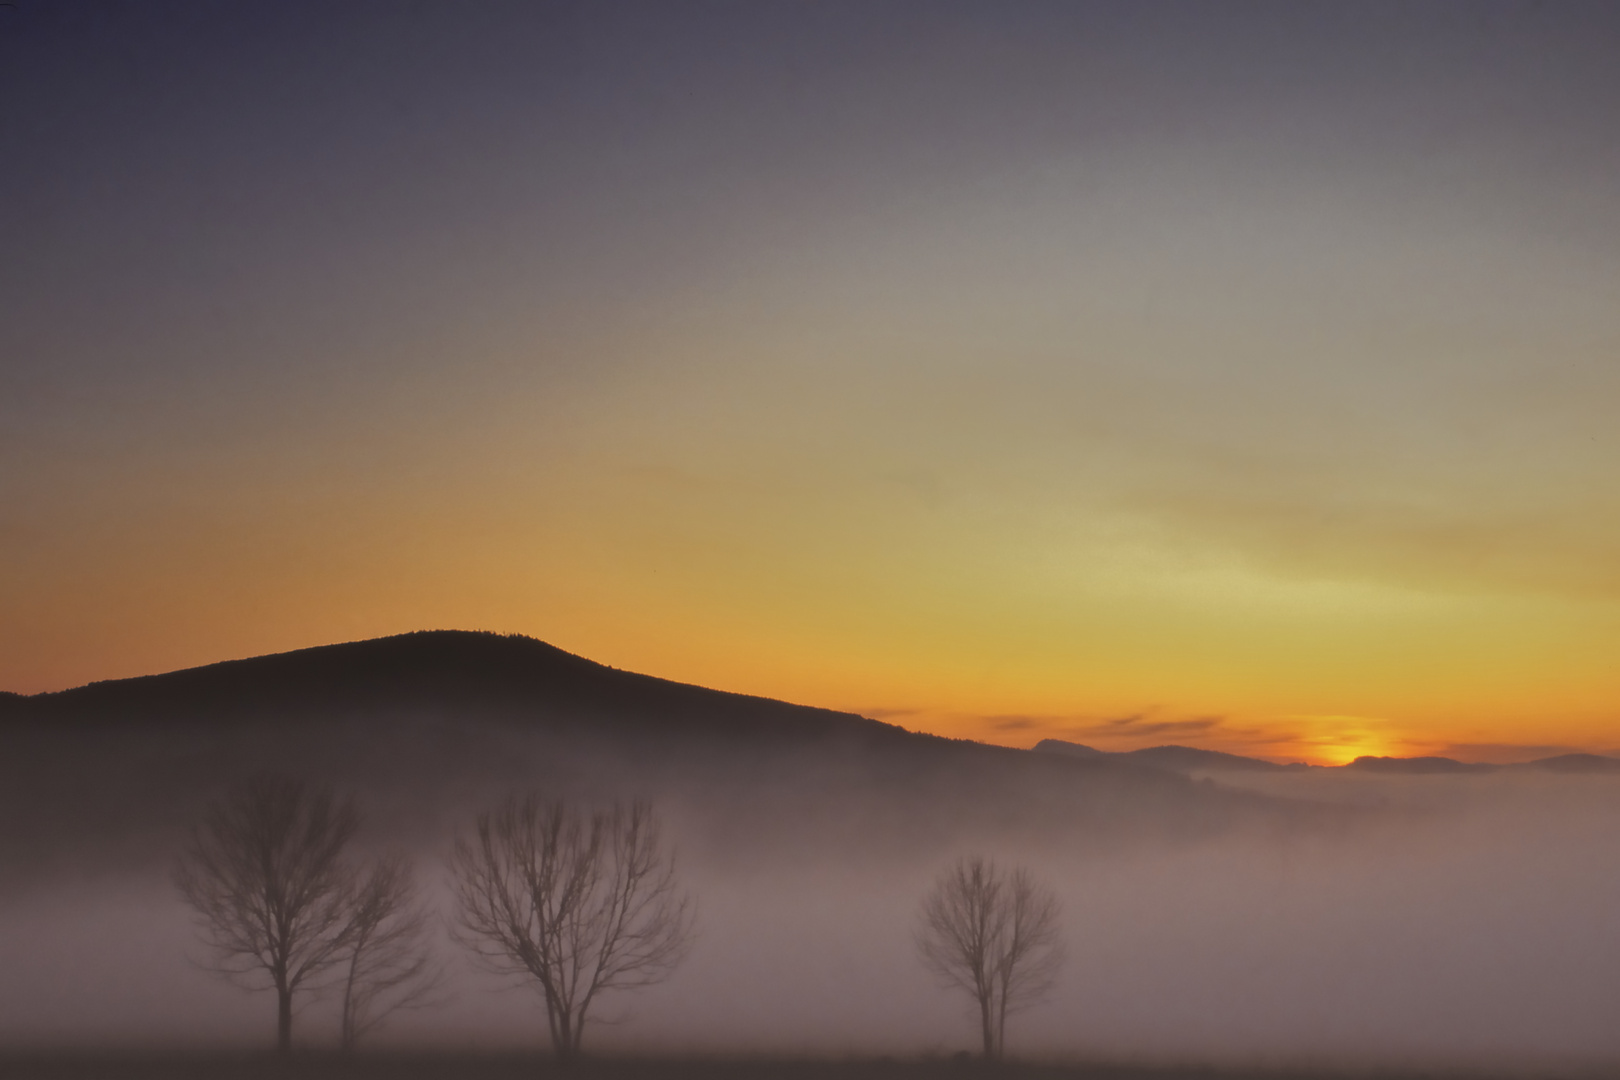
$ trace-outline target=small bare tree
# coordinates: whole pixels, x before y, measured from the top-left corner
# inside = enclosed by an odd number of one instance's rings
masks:
[[[1064,954],[1058,924],[1059,905],[1054,894],[1022,868],[1007,873],[982,857],[964,858],[940,877],[922,903],[915,941],[924,964],[937,974],[945,985],[966,990],[978,1005],[985,1058],[999,1058],[1003,1052],[1007,1014],[1040,1001],[1051,989]]]
[[[342,960],[351,918],[352,877],[341,860],[342,852],[359,827],[359,816],[351,801],[338,801],[330,789],[279,777],[258,777],[209,807],[173,877],[180,894],[197,914],[201,932],[214,954],[215,970],[252,989],[274,988],[278,1007],[277,1046],[282,1051],[290,1050],[294,995]]]
[[[600,993],[651,985],[665,979],[686,954],[694,933],[690,902],[677,887],[673,858],[665,849],[651,808],[642,801],[586,815],[563,803],[532,798],[511,801],[477,818],[473,837],[458,839],[452,861],[459,908],[458,939],[492,969],[533,979],[543,992],[553,1049],[564,1062],[577,1057],[588,1012]]]
[[[400,855],[391,854],[380,857],[359,881],[352,894],[341,953],[344,969],[342,987],[341,1034],[343,1049],[353,1049],[361,1035],[381,1025],[394,1011],[431,1006],[439,1002],[444,970],[433,958],[428,939],[433,924],[428,910],[421,905],[410,864]]]

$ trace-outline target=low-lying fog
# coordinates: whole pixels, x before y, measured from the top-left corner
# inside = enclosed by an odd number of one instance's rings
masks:
[[[1008,1023],[1012,1055],[1225,1063],[1438,1064],[1511,1069],[1620,1063],[1620,780],[1605,776],[1356,776],[1322,770],[1279,775],[1226,774],[1215,782],[1260,790],[1305,824],[1289,829],[1233,816],[1231,825],[1199,837],[1115,829],[1113,843],[1095,843],[1095,821],[1032,834],[982,816],[980,828],[873,846],[851,837],[840,794],[805,792],[769,811],[796,818],[773,823],[743,795],[716,796],[713,784],[669,785],[651,793],[679,850],[682,879],[698,904],[699,936],[687,960],[665,984],[604,1000],[585,1039],[586,1050],[937,1054],[977,1048],[969,1000],[939,987],[917,960],[912,934],[919,898],[954,854],[980,853],[1033,870],[1061,897],[1068,958],[1053,994]],[[0,1041],[13,1045],[271,1043],[274,998],[233,988],[197,964],[205,955],[167,875],[183,838],[159,812],[152,834],[107,847],[76,833],[56,860],[14,843],[0,900]],[[373,1045],[435,1044],[458,1048],[546,1044],[539,996],[472,967],[441,932],[455,993],[443,1006],[395,1016]],[[422,880],[449,921],[445,858],[453,830],[517,783],[511,775],[486,785],[442,782],[419,801],[389,784],[359,791],[375,843],[409,842]],[[315,999],[297,1015],[297,1040],[335,1042],[334,1003]],[[853,801],[874,830],[936,809]],[[31,833],[47,835],[50,779],[32,791]],[[826,806],[835,833],[814,844],[816,805]],[[1350,817],[1320,814],[1322,801],[1356,807]]]

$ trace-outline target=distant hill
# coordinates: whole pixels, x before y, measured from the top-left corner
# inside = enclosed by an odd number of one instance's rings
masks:
[[[905,735],[901,728],[848,714],[704,688],[613,669],[527,637],[462,631],[428,631],[218,663],[164,674],[93,683],[74,689],[16,699],[9,715],[71,724],[126,725],[183,723],[216,725],[267,719],[295,723],[338,713],[350,716],[437,713],[542,721],[551,724],[625,725],[742,738],[765,735],[775,738],[847,736],[881,739]]]
[[[1174,745],[1168,745],[1127,752],[1123,756],[1134,761],[1143,761],[1158,767],[1181,771],[1203,770],[1216,771],[1279,771],[1288,768],[1278,763],[1221,752]]]
[[[1175,745],[1158,746],[1131,751],[1111,752],[1057,739],[1043,739],[1033,748],[1037,751],[1086,759],[1108,759],[1125,760],[1179,773],[1198,771],[1276,771],[1292,768],[1278,763],[1222,752]]]
[[[1221,752],[1171,745],[1119,752],[1105,751],[1081,744],[1054,739],[1043,739],[1033,747],[1036,751],[1087,760],[1109,759],[1136,762],[1178,773],[1209,772],[1268,772],[1312,769],[1335,770],[1339,769],[1391,775],[1468,775],[1494,772],[1505,769],[1569,773],[1620,773],[1620,758],[1584,753],[1573,753],[1509,765],[1464,762],[1441,756],[1398,757],[1382,756],[1362,756],[1343,766],[1308,766],[1301,764],[1283,764]]]
[[[1360,757],[1343,768],[1375,773],[1419,775],[1471,774],[1526,770],[1559,773],[1607,773],[1620,772],[1620,759],[1593,754],[1571,753],[1514,764],[1468,763],[1449,758],[1430,756],[1406,758],[1390,757]]]
[[[1620,759],[1587,753],[1572,753],[1540,759],[1527,763],[1523,767],[1542,771],[1568,773],[1605,773],[1620,772]]]
[[[1347,764],[1344,768],[1366,772],[1420,775],[1476,773],[1496,771],[1496,765],[1466,763],[1449,758],[1436,756],[1422,756],[1405,758],[1382,756],[1362,756]]]
[[[1118,756],[1112,752],[1100,750],[1086,745],[1055,739],[1047,738],[1039,741],[1033,749],[1039,752],[1052,753],[1076,758],[1093,759]]]
[[[75,844],[115,847],[123,857],[152,859],[172,848],[206,799],[255,771],[268,769],[313,777],[361,794],[413,846],[441,844],[470,814],[506,794],[532,791],[590,799],[649,796],[678,813],[713,857],[740,858],[745,851],[832,851],[846,859],[954,852],[967,837],[1057,835],[1082,846],[1126,834],[1192,838],[1259,821],[1283,828],[1310,815],[1281,800],[1203,785],[1126,756],[1063,757],[922,734],[860,716],[714,690],[617,670],[528,638],[456,631],[432,631],[289,652],[15,699],[0,723],[0,815],[15,825],[0,835],[0,863],[74,859]]]
[[[528,792],[582,799],[649,797],[679,822],[685,850],[710,863],[803,857],[845,862],[937,859],[1045,837],[1075,851],[1154,838],[1180,844],[1242,828],[1283,832],[1341,823],[1365,810],[1285,799],[1191,779],[1196,774],[1261,774],[1294,767],[1198,748],[1167,746],[1116,754],[1061,740],[1043,740],[1033,752],[929,735],[856,715],[699,687],[613,669],[526,637],[455,631],[433,631],[313,648],[30,696],[0,696],[0,886],[40,874],[165,867],[206,801],[254,772],[269,770],[305,776],[356,794],[372,814],[377,841],[402,845],[433,862],[474,813],[506,795]],[[1433,759],[1362,759],[1348,769],[1387,773],[1469,773],[1493,768]],[[1566,755],[1516,767],[1562,773],[1620,770],[1620,761],[1591,755]]]

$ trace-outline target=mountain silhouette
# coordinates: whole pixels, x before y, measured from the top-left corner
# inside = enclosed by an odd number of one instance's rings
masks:
[[[1223,752],[1173,745],[1166,745],[1127,752],[1124,756],[1134,761],[1143,761],[1159,767],[1178,771],[1201,770],[1250,771],[1279,771],[1289,767],[1282,764]]]
[[[730,737],[890,739],[906,735],[903,729],[850,714],[709,689],[614,669],[520,635],[441,630],[419,632],[224,662],[163,674],[96,683],[12,701],[9,716],[83,725],[228,724],[270,719],[285,723],[307,722],[318,716],[374,716],[431,713],[526,721],[564,727],[583,725],[643,728],[643,734],[703,734]]]
[[[1571,753],[1539,759],[1526,763],[1525,767],[1542,771],[1572,773],[1607,773],[1620,771],[1620,760],[1612,757],[1586,753]]]
[[[1441,756],[1420,756],[1404,758],[1398,757],[1364,755],[1347,764],[1344,768],[1367,772],[1416,775],[1453,774],[1491,772],[1497,769],[1496,765],[1468,763]]]
[[[1508,765],[1465,762],[1441,756],[1394,757],[1390,756],[1362,756],[1342,766],[1308,766],[1301,763],[1283,764],[1216,751],[1173,745],[1160,746],[1128,751],[1112,752],[1058,739],[1043,739],[1033,748],[1037,751],[1088,761],[1121,760],[1145,764],[1177,773],[1214,772],[1270,772],[1309,769],[1344,770],[1395,775],[1457,775],[1491,773],[1501,770],[1529,770],[1565,773],[1601,773],[1620,772],[1620,759],[1587,753],[1572,753]]]
[[[1277,771],[1298,767],[1222,752],[1176,745],[1167,745],[1120,752],[1103,751],[1086,745],[1055,739],[1043,739],[1033,748],[1037,751],[1089,760],[1112,759],[1144,764],[1174,772],[1217,771]]]
[[[1032,749],[1041,752],[1059,754],[1070,757],[1086,759],[1096,759],[1120,756],[1116,752],[1105,751],[1086,745],[1057,739],[1047,738],[1039,741]]]
[[[506,795],[532,792],[587,801],[643,796],[673,809],[716,858],[821,847],[853,859],[956,849],[966,836],[1061,835],[1083,845],[1129,834],[1190,838],[1261,820],[1283,827],[1285,800],[1207,785],[1127,757],[1074,758],[928,735],[856,715],[699,687],[613,669],[526,637],[457,631],[430,631],[245,659],[9,700],[0,727],[0,813],[17,826],[0,835],[0,865],[73,861],[87,844],[152,861],[167,857],[206,801],[258,771],[291,772],[356,793],[395,829],[397,843],[439,850],[472,814]]]
[[[1348,764],[1344,768],[1377,773],[1416,775],[1470,774],[1490,773],[1504,770],[1519,771],[1525,770],[1560,773],[1610,773],[1620,771],[1620,759],[1587,753],[1570,753],[1526,762],[1509,764],[1469,763],[1445,757],[1428,756],[1407,758],[1363,756]]]

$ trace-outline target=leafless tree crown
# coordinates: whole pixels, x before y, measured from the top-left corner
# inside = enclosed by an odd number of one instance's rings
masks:
[[[478,818],[472,836],[459,839],[452,859],[459,912],[458,939],[493,969],[533,979],[543,992],[553,1045],[560,1058],[571,1059],[578,1052],[588,1011],[601,993],[650,985],[665,979],[686,954],[694,934],[690,901],[679,891],[672,856],[666,851],[651,807],[641,802],[587,814],[558,801],[512,800]]]
[[[392,854],[381,856],[355,884],[350,903],[343,950],[344,970],[342,986],[341,1036],[344,1048],[352,1048],[363,1034],[376,1028],[396,1010],[426,1007],[440,1002],[444,968],[434,960],[428,941],[434,922],[420,902],[410,864],[401,855]]]
[[[938,879],[922,903],[915,941],[923,962],[948,986],[960,988],[972,996],[979,1010],[984,1055],[997,1058],[1003,1053],[1007,1015],[1042,999],[1050,991],[1062,962],[1063,951],[1058,922],[1059,906],[1054,893],[1021,868],[1006,872],[981,857],[964,858]]]
[[[350,919],[351,877],[340,857],[359,826],[359,816],[351,801],[338,801],[331,790],[284,778],[259,777],[209,807],[174,875],[181,896],[194,910],[218,971],[250,987],[275,989],[278,1000],[278,1047],[290,1047],[293,995],[341,961]]]

